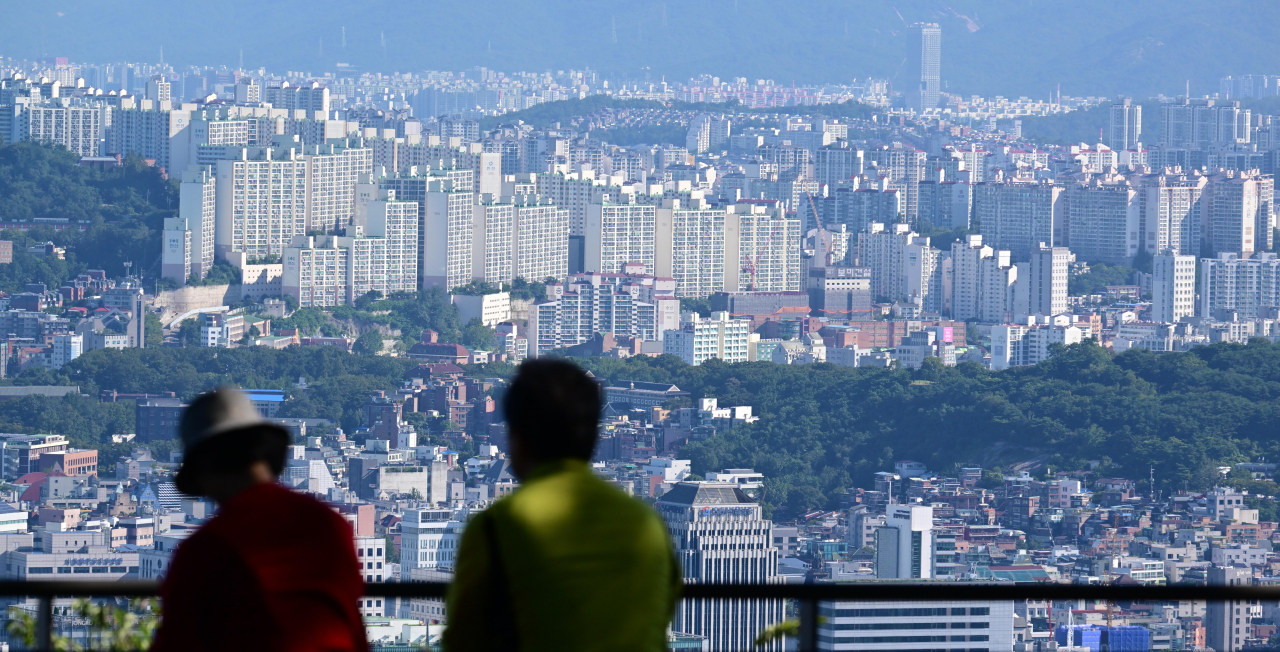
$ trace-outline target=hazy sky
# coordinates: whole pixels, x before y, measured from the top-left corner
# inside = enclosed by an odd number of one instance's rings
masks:
[[[536,3],[499,0],[441,0],[430,3],[326,0],[270,2],[239,0],[212,2],[55,0],[6,6],[8,20],[0,25],[0,54],[13,57],[68,56],[78,61],[158,61],[163,47],[166,62],[236,66],[242,53],[247,69],[324,71],[338,61],[381,72],[435,69],[459,70],[479,65],[507,71],[582,68],[643,76],[645,67],[678,80],[703,73],[801,83],[901,76],[907,22],[936,21],[943,26],[943,78],[949,90],[967,93],[1046,96],[1060,82],[1066,95],[1180,93],[1187,79],[1196,95],[1216,91],[1220,75],[1251,73],[1280,74],[1280,51],[1269,38],[1280,15],[1280,3],[1249,0],[1202,2],[1155,0],[1047,0],[934,2],[922,1],[747,0],[617,1],[550,0]]]

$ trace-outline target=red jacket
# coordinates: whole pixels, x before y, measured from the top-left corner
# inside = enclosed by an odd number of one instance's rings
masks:
[[[321,502],[274,484],[259,484],[234,496],[207,524],[180,545],[161,589],[162,621],[152,648],[153,652],[230,650],[363,652],[368,648],[358,604],[363,587],[350,526]]]

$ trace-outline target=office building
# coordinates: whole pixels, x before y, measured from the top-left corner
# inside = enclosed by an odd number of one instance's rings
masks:
[[[621,267],[621,273],[604,274],[592,272],[570,275],[564,284],[547,285],[547,299],[530,306],[528,324],[529,356],[537,357],[559,349],[584,343],[601,333],[609,333],[616,337],[630,337],[652,342],[664,339],[664,333],[679,328],[679,300],[675,297],[673,283],[668,279],[660,279],[645,273],[639,263]]]
[[[818,649],[826,651],[890,650],[931,652],[935,650],[1015,650],[1014,621],[1014,601],[914,601],[910,602],[860,601],[824,603],[819,610]]]
[[[148,397],[137,399],[135,409],[136,437],[139,442],[168,441],[178,438],[181,416],[187,405],[177,398]]]
[[[937,23],[916,23],[909,26],[907,31],[908,48],[905,72],[907,81],[905,91],[907,108],[919,112],[937,107],[940,97],[941,86],[940,77],[940,62],[941,28]]]
[[[1151,320],[1158,323],[1173,323],[1195,314],[1196,274],[1196,256],[1178,254],[1170,250],[1165,250],[1153,257],[1152,286],[1153,302],[1151,316]]]
[[[678,356],[689,365],[699,365],[709,359],[716,358],[729,363],[748,361],[748,343],[751,321],[746,319],[731,319],[728,312],[712,312],[710,318],[702,318],[696,313],[683,313],[678,329],[665,332],[662,352]]]
[[[1235,601],[1211,601],[1207,603],[1205,613],[1205,643],[1207,648],[1220,652],[1235,652],[1246,648],[1246,640],[1251,638],[1252,607],[1256,607],[1258,601],[1239,600]],[[1214,586],[1253,586],[1253,574],[1251,566],[1241,564],[1228,566],[1211,565],[1208,569],[1208,584]]]
[[[773,544],[772,523],[762,517],[761,507],[733,483],[681,482],[659,499],[655,506],[666,523],[674,544],[685,583],[732,584],[738,583],[769,584],[778,582],[777,570],[779,551]],[[756,649],[779,652],[786,646],[781,639],[762,647],[755,646],[754,641],[759,632],[784,619],[783,600],[750,598],[726,600],[688,599],[679,602],[671,627],[673,632],[705,637],[708,652],[735,652],[739,650]]]
[[[1122,98],[1110,106],[1110,137],[1107,144],[1115,151],[1122,151],[1140,148],[1142,119],[1141,114],[1143,107],[1129,98]]]
[[[413,569],[453,570],[458,546],[465,523],[453,519],[452,509],[409,509],[404,511],[401,523],[400,560],[402,577]]]
[[[875,529],[875,550],[874,567],[877,579],[930,579],[933,575],[933,529],[933,507],[920,505],[887,505],[885,526]]]
[[[1231,321],[1232,316],[1241,319],[1256,319],[1280,307],[1280,260],[1275,253],[1265,252],[1246,259],[1234,253],[1223,253],[1212,259],[1201,259],[1200,270],[1200,316]]]

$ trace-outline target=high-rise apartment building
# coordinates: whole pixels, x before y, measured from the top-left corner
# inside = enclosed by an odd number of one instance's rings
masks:
[[[1200,251],[1204,213],[1203,197],[1208,180],[1205,176],[1198,174],[1166,174],[1143,176],[1140,190],[1141,214],[1140,231],[1143,241],[1141,249],[1152,255],[1167,249],[1180,253],[1194,255]]]
[[[679,329],[665,332],[663,352],[678,356],[688,364],[697,366],[713,357],[731,363],[748,361],[748,341],[751,319],[731,319],[728,312],[712,312],[708,319],[691,312],[682,314]]]
[[[308,112],[308,115],[314,115],[318,112],[327,118],[330,107],[330,90],[315,81],[295,87],[286,81],[279,86],[270,86],[262,90],[262,100],[275,108],[291,111],[300,110]]]
[[[830,145],[817,149],[814,153],[814,178],[820,183],[832,186],[842,181],[846,181],[864,173],[863,160],[864,153],[861,149],[850,147],[845,143]]]
[[[662,340],[665,334],[679,327],[679,301],[674,294],[674,283],[669,279],[660,279],[646,273],[639,263],[622,267],[619,273],[587,273],[570,275],[564,283],[547,285],[547,298],[531,306],[528,323],[529,356],[536,357],[563,348],[587,342],[600,333],[609,333],[616,337],[632,337],[647,341]]]
[[[654,274],[656,268],[657,234],[656,206],[635,203],[633,195],[622,195],[615,202],[611,197],[588,206],[585,225],[584,270],[588,272],[604,272],[620,269],[629,262],[644,265],[645,274]]]
[[[193,275],[202,280],[213,265],[215,254],[216,204],[216,181],[209,168],[192,168],[183,173],[180,189],[179,217],[166,219],[163,237],[162,276],[183,284]]]
[[[691,120],[686,139],[686,149],[691,153],[697,154],[709,151],[719,151],[727,148],[731,132],[730,120],[726,117],[702,114]]]
[[[941,27],[935,23],[916,23],[908,26],[908,48],[906,66],[906,94],[907,108],[919,112],[937,107],[941,90],[940,73]]]
[[[1251,139],[1251,110],[1240,108],[1240,103],[1235,101],[1218,104],[1213,100],[1193,100],[1182,98],[1178,101],[1161,104],[1161,144],[1170,148],[1205,148],[1218,145],[1248,144]]]
[[[1006,182],[997,180],[973,185],[973,220],[978,226],[984,242],[995,248],[1009,250],[1015,257],[1024,258],[1037,251],[1042,243],[1051,246],[1061,245],[1065,239],[1066,221],[1066,206],[1061,187],[1048,181],[1032,182],[1013,180]]]
[[[1108,143],[1112,150],[1121,151],[1139,148],[1141,137],[1142,113],[1142,106],[1129,98],[1121,98],[1110,106],[1110,135]]]
[[[20,123],[13,130],[26,139],[37,142],[58,145],[67,149],[79,156],[98,156],[99,144],[102,134],[100,108],[93,106],[72,105],[70,106],[28,106],[17,119]]]
[[[1221,253],[1217,258],[1201,260],[1200,279],[1200,316],[1222,319],[1227,317],[1226,313],[1234,313],[1241,319],[1252,319],[1262,316],[1264,309],[1280,309],[1280,260],[1275,253],[1266,252],[1245,259],[1234,253]]]
[[[300,307],[313,307],[349,304],[373,290],[385,296],[397,292],[410,292],[417,289],[418,208],[415,202],[398,201],[392,190],[379,190],[380,195],[368,204],[367,223],[354,225],[344,230],[349,235],[295,236],[283,253],[283,275],[281,281],[283,292],[296,298]]]
[[[1171,250],[1165,250],[1158,253],[1153,259],[1152,284],[1153,303],[1151,321],[1159,323],[1173,323],[1195,314],[1196,256],[1179,254]]]
[[[1271,175],[1261,174],[1255,170],[1238,172],[1227,170],[1211,176],[1204,195],[1208,239],[1213,254],[1234,253],[1246,256],[1254,252],[1273,249],[1273,233],[1276,223],[1274,204],[1274,180]]]
[[[994,324],[991,329],[991,348],[990,369],[1000,370],[1015,366],[1025,366],[1038,364],[1051,356],[1050,345],[1055,344],[1069,345],[1080,343],[1083,337],[1083,331],[1079,326],[1069,325],[1028,324]]]
[[[1098,175],[1086,174],[1067,184],[1066,195],[1068,214],[1067,242],[1062,244],[1069,247],[1080,259],[1092,262],[1129,264],[1139,251],[1141,214],[1138,190],[1127,178],[1117,175]]]
[[[1030,255],[1029,261],[1016,263],[1017,271],[1014,286],[1014,302],[1013,311],[1015,315],[1039,315],[1050,316],[1064,314],[1068,309],[1068,289],[1069,265],[1075,258],[1066,247],[1051,247],[1042,245]]]
[[[902,211],[909,223],[914,223],[918,215],[918,186],[924,175],[926,152],[896,142],[892,147],[886,146],[875,149],[869,149],[864,152],[864,160],[867,165],[867,174],[884,176],[888,181],[888,188],[898,190],[903,194],[902,203]]]
[[[171,85],[164,75],[158,75],[152,77],[147,83],[145,93],[145,99],[158,103],[162,103],[171,102]]]
[[[355,212],[355,188],[359,178],[372,172],[370,150],[350,141],[351,148],[335,141],[317,146],[303,146],[294,138],[279,137],[274,148],[241,148],[216,163],[216,253],[220,258],[232,253],[244,253],[251,258],[281,253],[293,237],[314,230],[337,230],[350,225]]]
[[[470,283],[473,278],[473,247],[475,210],[474,191],[470,169],[464,179],[442,169],[439,173],[432,171],[425,196],[425,220],[420,224],[421,268],[420,288],[440,287],[446,291]]]
[[[513,275],[517,278],[523,278],[529,281],[543,281],[549,278],[564,279],[568,273],[568,254],[569,214],[567,210],[549,203],[548,199],[535,195],[517,195],[513,198],[515,215]]]
[[[958,321],[974,321],[986,323],[1003,323],[1011,319],[1014,303],[1014,285],[1017,279],[1017,268],[1011,265],[1009,251],[997,250],[982,244],[982,235],[969,235],[965,241],[952,243],[952,272],[951,317]]]
[[[665,521],[672,538],[685,583],[744,584],[772,584],[778,582],[777,568],[779,553],[773,542],[773,523],[763,518],[761,507],[732,483],[682,482],[661,497],[655,506]],[[680,602],[671,626],[673,632],[705,637],[708,652],[727,652],[756,648],[754,642],[758,633],[783,619],[784,613],[782,600],[753,598],[723,600],[687,599]],[[778,640],[760,648],[772,652],[783,650],[786,642]]]

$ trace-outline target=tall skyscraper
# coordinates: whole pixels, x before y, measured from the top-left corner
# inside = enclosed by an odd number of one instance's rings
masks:
[[[772,584],[778,582],[777,568],[779,552],[773,544],[772,523],[763,519],[761,507],[732,483],[686,482],[678,485],[658,500],[656,508],[665,520],[675,546],[685,583],[711,583]],[[679,602],[671,631],[708,637],[709,652],[723,652],[753,649],[755,636],[764,629],[784,619],[783,600],[753,599],[720,600],[688,599]],[[775,652],[783,649],[784,642],[779,640],[759,649]]]
[[[908,108],[917,111],[936,108],[940,95],[940,53],[941,29],[937,23],[915,23],[908,28],[908,48],[906,70],[907,78],[906,99]]]
[[[1110,136],[1108,144],[1114,152],[1137,148],[1141,137],[1141,118],[1142,106],[1133,102],[1130,98],[1124,98],[1111,105],[1110,122]]]
[[[1195,311],[1195,257],[1190,255],[1181,255],[1171,250],[1164,250],[1153,258],[1153,275],[1152,284],[1153,298],[1152,321],[1163,323],[1174,323],[1187,316],[1193,316]]]

